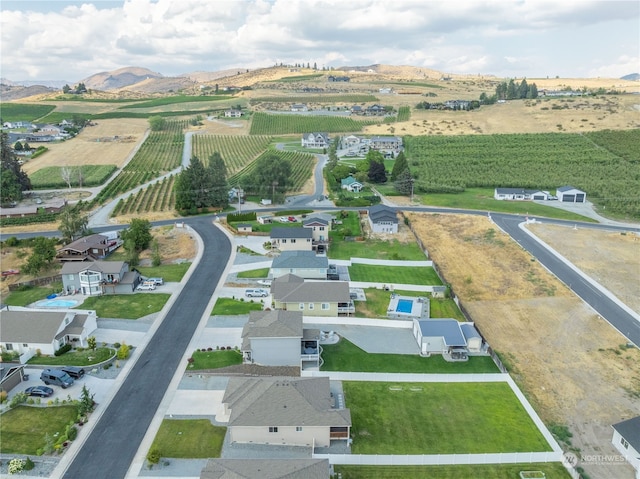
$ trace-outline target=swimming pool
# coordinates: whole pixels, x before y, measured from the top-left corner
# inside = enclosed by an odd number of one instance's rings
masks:
[[[36,307],[49,308],[71,308],[76,306],[79,302],[78,300],[57,298],[49,299],[36,302],[35,305]]]
[[[407,299],[399,299],[396,306],[396,312],[405,313],[410,313],[412,312],[413,304],[413,300]]]

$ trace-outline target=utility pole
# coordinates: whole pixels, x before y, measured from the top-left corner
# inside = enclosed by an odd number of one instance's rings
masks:
[[[411,189],[411,193],[410,202],[413,203],[414,199],[414,178],[412,178],[410,179]]]
[[[272,202],[275,202],[275,189],[278,184],[278,181],[273,181],[272,184]]]

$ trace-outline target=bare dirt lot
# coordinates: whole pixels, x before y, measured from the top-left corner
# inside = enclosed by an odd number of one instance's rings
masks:
[[[640,350],[626,347],[626,339],[602,319],[507,236],[494,227],[488,218],[408,213],[412,224],[435,262],[491,346],[502,355],[521,387],[545,422],[566,425],[573,434],[572,446],[583,455],[616,454],[611,444],[611,424],[638,414],[638,399],[640,395]],[[591,477],[633,478],[631,467],[620,464],[598,464],[586,463],[580,464]],[[627,244],[631,251],[619,244],[606,251],[608,242],[600,243],[602,261],[593,268],[607,270],[607,259],[631,253],[638,250],[633,240]]]
[[[59,143],[47,144],[48,151],[35,159],[27,161],[23,166],[24,171],[30,174],[42,168],[52,166],[105,165],[111,164],[121,167],[142,138],[148,127],[148,121],[143,119],[115,119],[111,120],[99,120],[96,125],[86,127],[75,138]]]

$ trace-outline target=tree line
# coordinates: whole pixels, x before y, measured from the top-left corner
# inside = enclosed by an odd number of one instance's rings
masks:
[[[496,85],[495,93],[490,96],[483,92],[481,94],[479,99],[481,104],[492,104],[498,101],[521,99],[534,99],[538,97],[538,91],[536,83],[528,84],[526,78],[519,82],[511,78],[508,82],[504,81]]]

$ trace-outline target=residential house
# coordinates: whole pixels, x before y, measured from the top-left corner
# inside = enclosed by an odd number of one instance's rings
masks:
[[[379,91],[380,94],[391,94],[393,91],[393,89],[389,87],[383,87],[385,88],[380,88]]]
[[[87,338],[97,327],[97,317],[95,311],[80,310],[66,311],[52,311],[32,310],[14,311],[0,311],[0,342],[3,351],[16,351],[20,356],[20,362],[23,364],[38,353],[52,355],[63,346],[70,343],[76,346],[87,347]]]
[[[140,280],[140,274],[136,271],[129,271],[128,263],[121,261],[98,261],[85,262],[65,262],[61,271],[64,290],[68,292],[79,292],[84,295],[121,294],[133,293]]]
[[[257,219],[258,223],[263,224],[271,224],[273,221],[273,217],[269,215],[264,215],[262,216],[258,216]]]
[[[383,153],[396,153],[402,150],[402,144],[403,146],[402,138],[397,136],[375,136],[371,138],[370,148],[379,151]]]
[[[200,479],[242,479],[249,478],[272,479],[329,479],[331,475],[329,459],[316,459],[312,458],[296,459],[217,459],[208,460],[200,475]]]
[[[614,431],[612,441],[615,448],[624,456],[626,460],[636,471],[636,478],[640,479],[640,416],[639,416],[614,424],[612,427]]]
[[[347,190],[351,192],[360,192],[363,188],[363,184],[358,181],[352,176],[348,176],[348,177],[341,180],[341,188]]]
[[[28,376],[25,378],[24,370],[25,366],[23,365],[4,363],[6,364],[0,365],[0,391],[9,392],[14,388],[21,384],[23,380],[28,380]]]
[[[317,279],[326,280],[329,265],[327,256],[318,256],[314,251],[283,251],[280,255],[274,258],[272,264],[269,275],[270,278],[277,278],[287,274],[293,274],[305,279]]]
[[[494,193],[494,198],[497,200],[549,200],[551,196],[549,192],[540,190],[517,188],[495,188]]]
[[[556,195],[559,201],[563,202],[582,203],[586,203],[586,192],[578,189],[571,186],[564,186],[556,189]]]
[[[355,313],[355,308],[350,296],[349,283],[345,281],[329,281],[325,282],[307,281],[300,277],[292,274],[287,274],[273,280],[271,287],[271,292],[275,308],[290,311],[299,311],[308,316],[326,316],[333,317],[349,315]]]
[[[350,109],[350,111],[352,114],[361,115],[364,113],[362,106],[358,105],[353,105]]]
[[[233,109],[225,110],[224,115],[225,117],[230,118],[238,118],[242,116],[242,111],[238,109],[235,109],[231,108]]]
[[[399,222],[396,211],[394,209],[382,204],[378,204],[369,208],[368,217],[369,226],[374,233],[391,233],[393,234],[398,232],[398,228]]]
[[[34,126],[31,122],[27,121],[18,121],[14,122],[4,122],[3,125],[4,128],[14,129],[15,128],[21,128],[32,129],[35,127]]]
[[[303,228],[312,229],[312,239],[314,243],[323,243],[328,242],[329,238],[329,233],[331,229],[331,221],[327,219],[322,218],[318,216],[314,216],[303,221]]]
[[[471,102],[467,100],[448,100],[444,102],[444,105],[446,109],[457,110],[469,110],[470,108]]]
[[[270,234],[270,239],[272,247],[280,250],[281,251],[292,251],[297,250],[308,251],[312,251],[313,247],[312,239],[313,235],[313,231],[310,229],[301,227],[297,228],[281,227],[273,227]]]
[[[308,111],[308,108],[306,104],[297,103],[291,105],[290,110],[293,112],[304,112]]]
[[[62,199],[57,200],[51,200],[44,204],[37,205],[39,204],[21,206],[6,208],[0,208],[0,218],[15,218],[33,216],[43,213],[59,213],[66,205],[66,200]]]
[[[349,149],[356,148],[356,149],[360,146],[361,140],[361,138],[357,136],[353,135],[347,135],[349,136],[342,137],[340,143],[340,147],[343,149]]]
[[[331,82],[348,82],[350,81],[350,77],[346,76],[339,76],[329,75],[328,77],[328,81]]]
[[[317,132],[313,133],[307,133],[302,135],[301,144],[302,148],[328,148],[330,142],[329,137],[327,133],[320,133]]]
[[[34,127],[40,132],[50,134],[56,136],[58,136],[64,133],[66,133],[64,129],[61,127],[57,125],[47,124],[34,124]]]
[[[123,243],[119,240],[99,234],[93,234],[78,239],[57,250],[56,256],[56,260],[62,262],[77,262],[97,260],[105,258],[113,251]]]
[[[320,364],[320,349],[319,345],[320,331],[303,327],[303,317],[301,312],[297,311],[271,310],[273,311],[252,311],[248,321],[243,328],[241,349],[245,363],[253,363],[266,366],[291,366],[303,369],[318,369]]]
[[[244,443],[323,447],[328,447],[332,440],[343,440],[348,443],[350,437],[351,419],[349,408],[336,408],[336,401],[331,395],[329,377],[298,378],[276,377],[230,377],[222,401],[225,415],[228,419],[228,435],[231,443]]]
[[[380,116],[385,114],[385,108],[379,104],[375,104],[370,106],[365,109],[365,115],[368,116]]]
[[[472,323],[468,323],[467,327],[462,328],[463,324],[454,319],[446,318],[442,319],[413,319],[413,334],[417,341],[422,355],[429,356],[432,354],[443,354],[446,359],[459,359],[466,360],[470,341],[473,352],[479,352],[482,348],[482,339]]]

